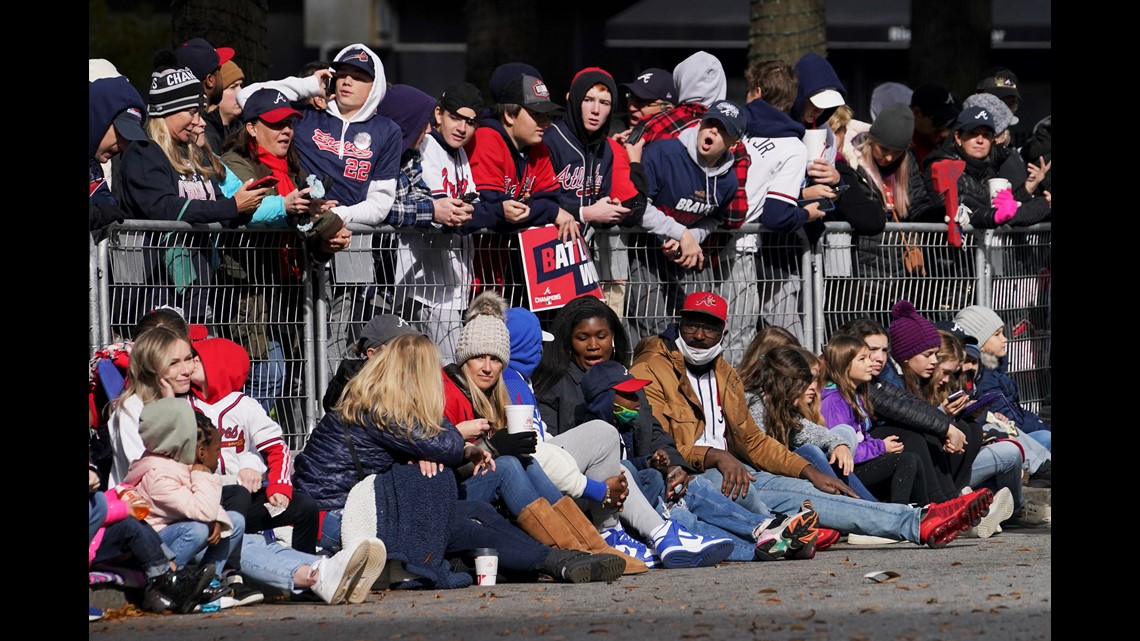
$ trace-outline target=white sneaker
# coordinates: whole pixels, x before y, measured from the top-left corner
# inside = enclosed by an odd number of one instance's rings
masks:
[[[847,543],[851,545],[885,545],[899,543],[900,540],[869,535],[864,535],[853,533],[847,534]]]
[[[311,567],[318,572],[316,583],[310,589],[327,604],[334,605],[345,602],[347,594],[359,581],[368,563],[371,546],[368,539],[362,539],[331,557],[323,557],[314,562]]]
[[[1014,510],[1014,501],[1009,488],[1003,487],[995,494],[987,514],[983,516],[978,525],[970,528],[965,536],[972,538],[988,538],[999,530],[1001,522],[1011,517]]]
[[[362,541],[368,546],[367,559],[365,566],[356,584],[351,588],[346,601],[351,604],[358,604],[364,602],[384,570],[387,557],[385,544],[378,538],[367,538]]]

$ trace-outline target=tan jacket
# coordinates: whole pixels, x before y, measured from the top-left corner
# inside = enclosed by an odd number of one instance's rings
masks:
[[[704,432],[704,409],[686,374],[684,360],[679,350],[659,337],[650,337],[640,343],[630,371],[633,376],[653,381],[644,389],[655,416],[666,431],[672,435],[679,451],[690,466],[700,472],[706,471],[704,460],[709,447],[694,445]],[[737,371],[721,356],[715,361],[716,380],[725,417],[727,447],[736,457],[758,470],[796,478],[809,463],[758,428],[749,412],[742,380]]]

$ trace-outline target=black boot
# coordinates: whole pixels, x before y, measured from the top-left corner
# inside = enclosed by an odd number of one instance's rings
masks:
[[[1029,477],[1028,486],[1038,488],[1051,488],[1051,460],[1047,460]]]
[[[215,574],[214,564],[207,564],[201,567],[187,566],[180,570],[168,572],[148,580],[143,599],[143,609],[153,612],[161,612],[168,610],[183,614],[191,612],[204,596],[203,592],[209,585]]]
[[[546,558],[538,564],[537,570],[559,581],[577,583],[604,581],[609,583],[620,577],[625,569],[625,560],[617,555],[609,554],[591,554],[579,551],[552,549]]]

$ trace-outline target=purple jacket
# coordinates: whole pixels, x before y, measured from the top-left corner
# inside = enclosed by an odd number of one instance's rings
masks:
[[[853,458],[855,464],[866,462],[886,452],[886,447],[883,440],[871,437],[868,433],[870,426],[870,419],[859,419],[856,415],[854,409],[847,402],[833,383],[829,383],[821,393],[821,411],[826,427],[831,428],[843,424],[852,426],[855,430],[858,443]],[[857,398],[857,402],[862,406],[861,401]]]

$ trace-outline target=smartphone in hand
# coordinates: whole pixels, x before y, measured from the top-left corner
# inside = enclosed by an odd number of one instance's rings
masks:
[[[463,194],[460,198],[463,202],[469,204],[474,202],[479,196],[479,192],[470,192]]]
[[[634,145],[638,143],[642,137],[648,120],[641,120],[632,130],[627,139],[626,144]]]
[[[279,183],[279,179],[273,176],[266,176],[253,182],[247,186],[247,190],[254,190],[263,188],[274,187]]]
[[[801,208],[805,208],[812,203],[818,203],[820,211],[827,212],[833,211],[835,207],[834,201],[826,197],[818,197],[809,199],[797,201],[797,206]]]

